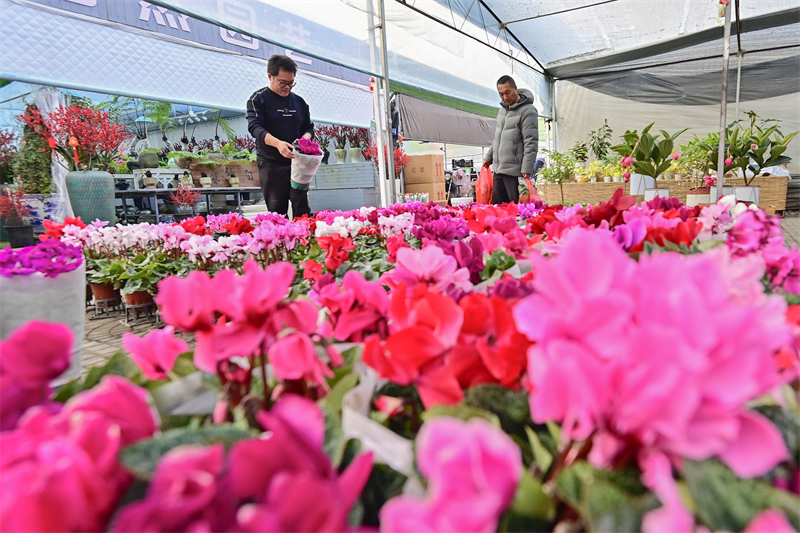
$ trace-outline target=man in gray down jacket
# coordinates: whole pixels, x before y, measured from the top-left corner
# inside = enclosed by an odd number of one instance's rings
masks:
[[[497,88],[502,101],[497,117],[497,124],[492,145],[487,153],[484,163],[485,168],[493,164],[494,179],[493,188],[493,204],[519,201],[519,177],[530,178],[533,173],[538,151],[538,113],[533,104],[533,94],[527,89],[518,89],[513,79],[505,74],[497,82]]]

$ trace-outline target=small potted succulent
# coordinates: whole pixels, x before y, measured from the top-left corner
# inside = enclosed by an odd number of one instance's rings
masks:
[[[5,187],[0,195],[0,218],[3,222],[9,238],[9,242],[12,248],[18,248],[28,246],[33,246],[35,243],[33,226],[26,224],[23,218],[29,216],[30,214],[28,205],[24,198],[25,192],[21,184],[15,188]]]

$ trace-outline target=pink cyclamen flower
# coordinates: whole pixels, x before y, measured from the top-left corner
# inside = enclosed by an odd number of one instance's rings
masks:
[[[744,530],[744,533],[798,533],[780,510],[774,509],[769,509],[760,512],[754,517]]]
[[[442,249],[433,244],[422,249],[400,248],[397,252],[397,267],[387,273],[381,278],[381,282],[387,285],[394,291],[400,284],[405,284],[407,290],[410,294],[418,283],[425,283],[437,287],[441,292],[448,293],[460,290],[467,291],[472,290],[472,284],[469,280],[469,271],[465,268],[458,269],[456,260],[452,256],[446,255]]]
[[[37,321],[31,321],[11,334],[7,339],[0,343],[0,430],[4,431],[15,428],[23,414],[31,407],[41,405],[54,412],[60,410],[60,405],[50,402],[51,391],[49,383],[60,375],[69,367],[73,335],[67,325]]]
[[[185,340],[174,338],[174,326],[167,326],[162,329],[152,331],[142,339],[127,331],[123,336],[123,347],[130,352],[130,356],[142,370],[146,377],[153,380],[168,379],[168,373],[173,368],[175,361],[180,354],[188,351],[188,346]]]
[[[158,463],[145,498],[122,508],[113,524],[112,532],[205,530],[218,531],[230,529],[235,524],[235,509],[219,495],[218,478],[223,468],[224,449],[220,443],[210,446],[184,445],[171,449]]]
[[[417,437],[417,460],[420,470],[428,478],[428,499],[424,500],[409,496],[398,496],[388,501],[380,511],[381,532],[442,531],[483,532],[496,532],[499,517],[510,504],[522,475],[522,464],[520,450],[506,434],[485,420],[474,418],[467,422],[447,417],[438,417],[425,424]]]
[[[676,153],[673,153],[671,157],[672,157],[673,160],[678,160],[680,156],[678,152],[674,152]]]
[[[575,228],[561,241],[560,254],[553,259],[534,258],[536,293],[519,303],[513,310],[518,329],[535,343],[529,350],[529,368],[537,370],[532,375],[531,411],[535,422],[559,421],[566,436],[580,441],[594,434],[595,444],[589,459],[598,466],[610,465],[625,452],[640,450],[640,467],[650,454],[659,454],[671,460],[719,458],[741,477],[762,475],[786,457],[787,451],[780,433],[765,417],[748,410],[745,404],[782,382],[772,355],[792,336],[784,317],[785,303],[781,297],[765,295],[758,285],[764,270],[750,269],[734,278],[713,253],[686,256],[666,252],[640,258],[639,263],[628,257],[608,234]],[[589,277],[581,265],[596,265]],[[723,247],[716,254],[730,255]]]

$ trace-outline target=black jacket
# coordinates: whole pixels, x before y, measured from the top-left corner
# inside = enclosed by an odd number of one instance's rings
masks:
[[[291,165],[291,160],[283,157],[276,148],[266,145],[264,140],[267,133],[283,141],[291,143],[309,132],[313,138],[314,126],[311,121],[309,107],[301,97],[292,92],[287,97],[283,97],[264,87],[253,94],[247,102],[248,131],[256,139],[258,158],[280,164]]]

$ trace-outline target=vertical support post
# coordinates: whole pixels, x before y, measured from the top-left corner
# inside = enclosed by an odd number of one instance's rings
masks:
[[[740,50],[737,54],[738,59],[737,74],[736,95],[736,99],[735,116],[734,120],[739,120],[739,113],[740,93],[741,71],[741,67],[742,61],[743,51]]]
[[[725,165],[726,154],[725,150],[727,119],[728,77],[729,71],[730,38],[731,22],[731,5],[729,3],[724,6],[725,12],[724,34],[723,47],[723,62],[721,92],[720,117],[720,134],[718,150],[717,173],[717,181],[716,186],[711,188],[710,195],[710,200],[713,204],[720,198],[724,183]]]
[[[382,113],[380,103],[380,84],[372,77],[371,84],[371,88],[373,95],[373,109],[376,127],[377,161],[379,173],[379,183],[381,199],[381,206],[385,208],[395,202],[389,189],[389,182],[387,169],[385,159],[383,158],[384,146],[382,131],[383,131],[383,125]],[[372,0],[367,1],[369,35],[370,41],[370,51],[371,67],[374,72],[378,71],[377,49],[380,45],[378,43],[375,31],[378,26],[376,20],[373,10],[373,4]]]
[[[388,165],[387,173],[389,176],[389,181],[390,203],[396,203],[396,180],[394,157],[394,146],[392,134],[392,124],[388,62],[387,35],[386,27],[385,6],[384,0],[378,0],[381,35],[381,51],[385,114],[386,119]]]

